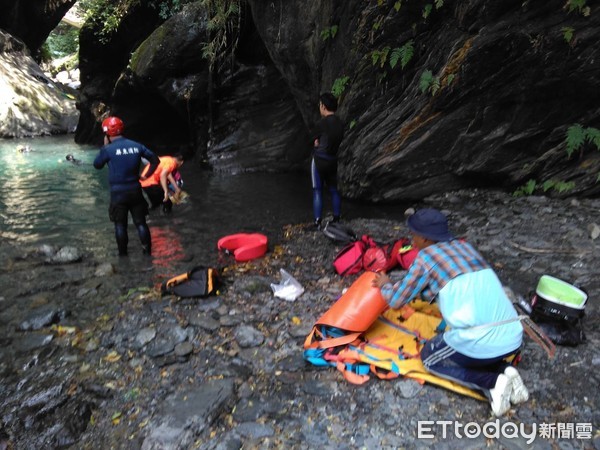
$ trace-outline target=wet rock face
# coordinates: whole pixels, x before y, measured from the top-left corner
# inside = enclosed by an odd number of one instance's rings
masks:
[[[66,96],[59,86],[47,78],[31,56],[24,42],[0,30],[0,78],[2,82],[2,97],[0,111],[0,138],[14,138],[66,133],[74,131],[77,121],[77,113],[74,100]]]
[[[530,180],[574,181],[576,187],[566,194],[592,196],[600,194],[597,175],[600,171],[600,153],[591,144],[569,159],[565,149],[565,132],[574,123],[597,128],[600,95],[599,60],[595,55],[600,29],[600,15],[566,6],[564,0],[508,1],[477,0],[436,2],[430,9],[418,2],[316,2],[267,2],[248,0],[236,56],[211,76],[201,55],[206,33],[205,17],[197,1],[163,24],[156,11],[143,2],[132,7],[110,40],[99,40],[92,23],[81,30],[81,114],[76,136],[77,142],[100,143],[99,117],[108,112],[124,117],[128,134],[161,153],[177,149],[198,153],[216,170],[225,172],[290,170],[297,168],[311,148],[307,130],[318,118],[318,94],[341,85],[339,114],[347,125],[339,162],[340,189],[346,197],[380,202],[413,199],[466,186],[498,186],[514,188]],[[25,3],[2,0],[0,11],[15,11]],[[403,59],[397,59],[399,48],[410,49]],[[70,3],[54,2],[54,12]]]
[[[0,0],[0,28],[17,37],[24,41],[28,48],[33,52],[37,51],[44,42],[49,34],[58,24],[67,11],[76,3],[76,0]]]
[[[213,74],[209,73],[208,63],[202,54],[202,48],[208,39],[207,20],[204,8],[198,3],[192,3],[168,20],[143,40],[131,55],[128,68],[124,70],[122,62],[114,59],[110,72],[96,64],[97,58],[95,51],[99,45],[90,38],[93,30],[85,28],[82,46],[82,58],[90,64],[82,69],[83,93],[80,104],[82,114],[77,134],[77,141],[87,141],[90,137],[98,134],[98,115],[109,109],[125,119],[128,136],[138,137],[159,153],[172,152],[177,148],[202,154],[215,171],[234,173],[249,171],[277,171],[295,169],[307,153],[309,139],[293,97],[280,73],[276,70],[250,22],[244,27],[235,59],[219,62]],[[107,45],[116,48],[122,47],[116,38]],[[132,16],[139,20],[139,13],[132,12]]]
[[[347,131],[341,150],[340,171],[342,190],[347,196],[378,201],[419,198],[459,186],[520,183],[528,179],[573,179],[576,184],[575,193],[596,194],[595,175],[600,167],[595,150],[576,161],[568,161],[563,144],[566,129],[574,123],[597,124],[598,79],[588,74],[598,70],[598,58],[590,58],[597,38],[599,17],[585,17],[575,11],[569,13],[562,2],[492,2],[483,0],[464,2],[446,2],[438,9],[431,10],[425,20],[423,5],[405,1],[398,12],[386,3],[380,6],[352,0],[335,6],[299,3],[282,5],[250,0],[253,18],[272,59],[288,84],[307,123],[314,117],[311,109],[320,90],[328,90],[338,78],[348,77],[339,112],[352,129]],[[391,52],[411,41],[415,52],[404,68],[390,68]],[[439,83],[422,92],[419,82],[425,70],[429,70]],[[335,38],[321,39],[319,34],[333,25],[338,26]],[[561,31],[566,23],[575,30],[573,39],[567,43]],[[386,61],[382,64],[381,55],[387,47]]]
[[[597,72],[599,61],[593,55],[599,32],[598,15],[565,10],[563,1],[537,2],[475,0],[467,2],[446,2],[426,12],[419,2],[404,2],[399,10],[385,2],[373,5],[354,0],[333,5],[315,1],[278,3],[250,0],[245,26],[256,32],[244,34],[236,62],[213,80],[216,87],[212,110],[207,106],[209,82],[206,66],[191,49],[197,48],[204,34],[199,5],[193,5],[157,30],[135,52],[130,71],[124,69],[128,58],[114,59],[112,77],[104,77],[98,64],[83,84],[86,93],[101,85],[95,94],[83,98],[80,129],[90,129],[98,104],[109,104],[129,117],[135,134],[160,148],[165,139],[204,155],[213,169],[225,172],[283,170],[295,169],[311,149],[306,130],[318,119],[317,103],[319,94],[345,78],[339,114],[348,126],[340,152],[340,188],[347,197],[376,201],[415,199],[454,188],[476,185],[518,186],[529,179],[576,182],[572,194],[595,195],[600,189],[595,180],[600,168],[600,157],[595,150],[584,151],[579,158],[568,159],[564,147],[565,131],[576,122],[592,127],[598,118],[599,79],[588,74]],[[413,55],[391,67],[393,51],[411,42]],[[170,136],[152,123],[156,116],[166,121]],[[90,62],[100,59],[82,46],[82,57]],[[266,51],[250,51],[242,42],[247,39]],[[425,71],[431,71],[430,84],[419,84]],[[568,42],[564,35],[565,26],[574,31]],[[121,78],[111,98],[118,72]],[[91,136],[82,131],[79,140]],[[111,45],[119,47],[118,37]]]
[[[162,21],[158,16],[157,10],[148,6],[145,2],[139,2],[128,9],[127,14],[122,20],[118,29],[111,35],[110,39],[98,39],[100,31],[97,25],[87,22],[80,31],[80,74],[81,86],[78,104],[80,115],[75,138],[77,142],[85,142],[99,144],[103,141],[100,127],[101,117],[109,112],[122,117],[125,122],[128,137],[137,138],[135,127],[130,128],[132,121],[129,112],[115,106],[111,100],[111,96],[117,80],[129,62],[130,55],[150,34]],[[138,104],[139,108],[143,109],[144,104]],[[145,110],[149,117],[150,111]],[[137,99],[132,98],[132,103]]]

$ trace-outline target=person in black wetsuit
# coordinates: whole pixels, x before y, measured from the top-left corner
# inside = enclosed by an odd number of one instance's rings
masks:
[[[144,253],[149,255],[151,251],[151,236],[146,221],[148,208],[139,180],[140,165],[143,157],[150,162],[150,166],[145,176],[150,176],[157,169],[159,162],[159,158],[142,144],[128,139],[122,136],[124,125],[120,118],[112,116],[102,121],[102,127],[105,134],[104,145],[100,150],[93,163],[96,169],[102,169],[107,163],[109,168],[110,199],[109,216],[115,227],[115,235],[120,256],[126,256],[128,243],[127,223],[129,211],[137,229]]]
[[[314,223],[317,228],[321,227],[323,204],[322,193],[325,184],[331,193],[333,213],[333,222],[339,222],[341,213],[341,197],[337,189],[337,152],[343,137],[343,125],[341,121],[335,114],[338,105],[335,97],[330,93],[325,93],[320,96],[319,106],[321,118],[316,124],[313,134],[314,143],[313,156],[311,164],[311,177],[313,193],[313,205]]]
[[[67,154],[65,158],[66,160],[74,165],[81,165],[82,163],[82,161],[78,159],[74,158],[75,157],[71,154]]]

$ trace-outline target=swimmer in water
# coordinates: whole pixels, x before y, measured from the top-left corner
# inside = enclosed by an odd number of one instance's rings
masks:
[[[70,162],[75,165],[81,165],[82,161],[74,158],[75,157],[71,154],[67,154],[65,158],[68,162]]]
[[[17,146],[17,151],[20,153],[29,153],[33,151],[33,149],[28,145],[21,145]]]

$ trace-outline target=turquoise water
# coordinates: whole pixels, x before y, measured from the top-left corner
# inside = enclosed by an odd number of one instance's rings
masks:
[[[28,246],[48,244],[59,246],[74,245],[98,260],[114,260],[117,253],[112,224],[108,219],[108,195],[107,169],[97,170],[91,165],[98,148],[74,144],[72,135],[21,140],[0,140],[0,237]],[[260,232],[266,234],[272,244],[281,234],[282,226],[286,224],[309,223],[312,219],[310,179],[307,173],[287,174],[246,174],[233,176],[213,174],[202,170],[193,161],[187,161],[181,170],[185,184],[184,188],[190,195],[188,204],[175,205],[171,216],[164,216],[159,210],[151,211],[148,221],[153,241],[152,264],[166,274],[176,273],[187,268],[191,264],[214,264],[217,260],[216,243],[220,237],[237,232]],[[343,213],[347,218],[359,217],[401,218],[402,208],[357,204],[344,200]],[[142,261],[141,250],[135,229],[132,224],[129,228],[129,254],[133,262]],[[66,161],[65,156],[70,153],[83,162],[78,167]],[[16,148],[20,145],[29,145],[34,151],[25,154],[17,153]],[[329,207],[327,192],[325,210]]]
[[[76,145],[71,136],[18,140],[0,140],[0,229],[4,238],[26,243],[38,243],[65,244],[65,240],[85,241],[89,240],[88,234],[93,234],[101,217],[100,211],[107,208],[106,198],[101,193],[106,192],[107,186],[106,176],[95,170],[91,164],[96,148]],[[84,162],[81,166],[75,166],[64,159],[68,152]],[[20,153],[15,149],[20,145],[29,145],[33,150],[28,153]]]

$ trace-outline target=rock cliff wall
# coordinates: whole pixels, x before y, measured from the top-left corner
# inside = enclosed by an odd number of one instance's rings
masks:
[[[24,42],[0,30],[0,138],[16,138],[73,132],[77,124],[78,117],[75,105],[75,99],[46,77],[32,57]]]
[[[98,121],[108,112],[124,116],[130,135],[162,151],[181,149],[198,154],[216,170],[235,172],[250,170],[292,170],[306,165],[310,144],[309,129],[318,118],[317,100],[320,92],[335,89],[340,96],[339,114],[348,127],[339,154],[340,184],[344,196],[372,201],[393,201],[422,198],[430,194],[464,186],[501,186],[511,190],[529,180],[574,183],[567,195],[596,196],[599,192],[600,152],[589,142],[569,158],[565,146],[566,130],[574,124],[600,129],[600,60],[599,56],[600,14],[590,1],[540,0],[438,0],[430,2],[413,0],[273,1],[247,0],[243,5],[235,55],[211,73],[201,53],[210,32],[199,1],[163,23],[155,11],[140,5],[132,9],[108,41],[100,42],[91,23],[83,28],[81,38],[82,87],[77,141],[93,142],[99,139]]]

